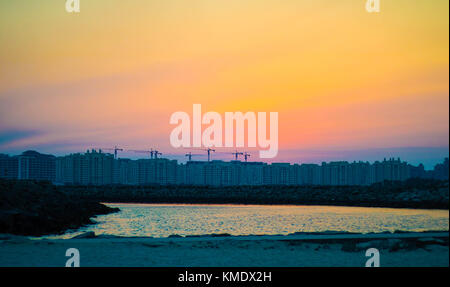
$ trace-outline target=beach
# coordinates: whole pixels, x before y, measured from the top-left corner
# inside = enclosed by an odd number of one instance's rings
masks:
[[[377,248],[380,254],[380,267],[449,267],[449,257],[448,232],[375,233],[371,234],[359,234],[326,232],[324,233],[299,233],[287,235],[243,236],[231,236],[222,234],[186,237],[175,236],[167,238],[133,237],[120,237],[104,235],[96,236],[90,233],[75,239],[32,239],[22,236],[0,235],[0,267],[64,267],[69,257],[65,257],[67,248],[76,248],[80,252],[80,267],[243,267],[364,267],[367,260],[366,249]]]

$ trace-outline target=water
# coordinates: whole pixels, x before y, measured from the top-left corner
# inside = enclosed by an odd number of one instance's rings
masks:
[[[330,230],[366,233],[371,232],[379,232],[400,230],[407,231],[449,230],[449,213],[445,210],[430,210],[379,208],[353,207],[319,206],[286,206],[276,205],[272,206],[250,205],[197,205],[175,204],[106,204],[109,206],[118,207],[122,210],[118,213],[98,216],[95,220],[97,224],[70,231],[63,235],[55,236],[49,238],[69,238],[87,231],[94,231],[97,235],[104,234],[123,236],[141,236],[164,237],[174,234],[183,235],[199,235],[217,233],[228,233],[234,235],[250,235],[287,234],[297,232],[318,232]]]

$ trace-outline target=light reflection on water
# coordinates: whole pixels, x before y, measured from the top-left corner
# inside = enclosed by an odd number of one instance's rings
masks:
[[[51,238],[70,238],[85,231],[94,231],[96,235],[103,234],[122,236],[141,236],[166,237],[173,234],[184,235],[197,235],[217,233],[228,233],[233,235],[266,234],[287,234],[297,232],[319,232],[329,230],[368,233],[400,230],[409,231],[448,230],[449,226],[449,214],[447,210],[426,210],[354,207],[318,206],[285,206],[275,205],[271,206],[251,205],[194,205],[172,204],[106,204],[109,206],[118,207],[122,210],[117,213],[98,216],[95,220],[97,224],[84,227],[60,236],[51,236]]]

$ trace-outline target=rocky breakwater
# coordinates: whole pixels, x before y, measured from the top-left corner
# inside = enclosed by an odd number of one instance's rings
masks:
[[[38,236],[49,234],[57,234],[65,232],[68,229],[78,228],[84,225],[93,223],[91,218],[101,214],[106,214],[119,211],[119,208],[111,208],[93,200],[87,199],[83,199],[71,197],[57,189],[57,187],[48,182],[12,180],[0,180],[0,233],[6,233],[19,235]]]

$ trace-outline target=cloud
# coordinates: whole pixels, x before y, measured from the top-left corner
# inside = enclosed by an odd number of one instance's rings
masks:
[[[0,131],[0,146],[9,144],[18,140],[21,140],[33,137],[40,134],[42,132],[35,130],[7,130],[3,131]]]

